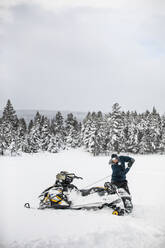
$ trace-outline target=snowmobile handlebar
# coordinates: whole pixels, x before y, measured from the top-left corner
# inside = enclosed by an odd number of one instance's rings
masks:
[[[73,173],[68,173],[67,176],[69,176],[75,179],[82,179],[84,178],[80,177],[77,176]]]
[[[83,178],[82,177],[74,176],[75,179],[82,179],[83,181]]]

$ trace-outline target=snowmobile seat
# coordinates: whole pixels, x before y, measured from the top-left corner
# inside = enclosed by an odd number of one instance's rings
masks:
[[[99,195],[104,195],[106,192],[105,188],[103,187],[93,187],[89,189],[84,189],[80,190],[80,191],[83,197],[84,196],[97,192]]]
[[[83,189],[81,190],[80,191],[83,197],[84,196],[89,195],[91,190],[92,189],[85,189],[87,190]]]

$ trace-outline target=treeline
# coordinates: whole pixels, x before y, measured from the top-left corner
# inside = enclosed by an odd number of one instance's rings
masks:
[[[165,117],[160,115],[154,107],[152,112],[146,111],[145,113],[139,114],[136,112],[127,112],[121,111],[121,108],[118,103],[114,104],[110,113],[104,115],[101,111],[97,113],[88,113],[84,120],[80,123],[72,113],[68,114],[65,120],[60,112],[57,112],[56,116],[51,120],[37,112],[34,118],[28,125],[23,118],[19,119],[10,101],[9,99],[0,119],[0,154],[3,155],[7,153],[12,155],[22,153],[20,152],[31,153],[35,153],[45,151],[56,153],[62,150],[71,148],[82,147],[94,155],[107,154],[111,152],[126,152],[139,154],[156,153],[165,153]]]

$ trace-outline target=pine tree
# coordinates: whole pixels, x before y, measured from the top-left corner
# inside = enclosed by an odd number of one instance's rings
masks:
[[[90,152],[95,156],[100,154],[102,148],[101,145],[102,145],[101,140],[102,137],[100,136],[102,135],[101,130],[102,114],[103,113],[99,112],[96,114],[94,111],[92,114],[88,113],[83,123],[81,133],[82,144],[85,148],[86,150]]]
[[[139,153],[142,154],[150,153],[151,151],[151,140],[150,133],[151,135],[149,116],[150,116],[150,112],[147,110],[146,112],[141,115],[140,130],[142,138],[141,136],[141,142],[139,144],[140,148],[139,149]]]
[[[150,126],[149,124],[150,131],[151,147],[151,153],[155,153],[155,152],[159,151],[160,147],[161,131],[161,118],[159,114],[157,112],[154,106],[153,109],[153,110],[149,116],[149,122]]]
[[[122,135],[124,127],[124,125],[122,115],[120,109],[121,108],[118,103],[115,103],[112,107],[112,113],[110,119],[110,132],[109,130],[110,136],[110,145],[109,143],[110,150],[115,152],[120,153],[122,149],[123,136]]]
[[[81,133],[82,144],[86,150],[88,150],[90,137],[91,132],[91,128],[92,122],[91,118],[88,118],[83,124],[82,126]]]
[[[28,127],[28,132],[29,134],[33,126],[34,125],[33,120],[30,120]]]
[[[56,153],[59,152],[60,148],[59,145],[58,141],[59,143],[59,138],[58,140],[57,135],[55,136],[56,135],[52,135],[50,139],[50,141],[48,147],[48,151],[52,153]]]
[[[10,100],[8,100],[5,108],[4,109],[3,113],[2,120],[7,122],[8,123],[12,124],[12,127],[15,129],[17,129],[18,122],[18,118],[17,117],[16,112],[13,107]]]
[[[50,131],[51,129],[51,134],[55,135],[53,136],[58,136],[59,143],[61,144],[61,148],[64,149],[65,149],[66,135],[66,133],[64,125],[64,119],[61,113],[62,112],[57,112],[57,113],[54,119],[52,119],[51,124]]]
[[[64,133],[64,119],[61,113],[62,112],[57,112],[54,125],[54,133],[56,134],[57,133],[61,133],[62,136]]]
[[[163,115],[161,119],[161,132],[160,141],[159,150],[162,154],[165,153],[165,116]]]
[[[41,136],[41,123],[42,117],[39,112],[37,112],[34,118],[33,126],[32,127],[28,136],[27,141],[27,151],[31,153],[36,153],[40,151],[41,151],[41,144],[40,140]]]
[[[98,130],[97,124],[96,120],[93,119],[90,127],[89,139],[88,144],[88,149],[86,149],[94,155],[94,156],[99,155],[100,151],[99,141]]]
[[[1,149],[4,151],[1,151],[1,154],[4,154],[5,151],[8,151],[12,154],[10,155],[16,154],[19,150],[21,145],[18,136],[18,124],[19,122],[15,111],[12,105],[10,100],[8,100],[3,112],[1,130]]]
[[[70,147],[75,148],[79,146],[80,132],[79,128],[80,126],[76,118],[77,117],[74,117],[72,113],[71,113],[67,115],[67,118],[65,122],[66,123],[65,128],[66,132],[66,136],[65,139],[67,147],[70,148]]]
[[[4,133],[4,124],[2,120],[2,118],[0,118],[0,155],[4,155],[6,149],[6,145]]]
[[[123,138],[122,143],[122,150],[123,152],[127,152],[138,153],[139,147],[139,131],[137,119],[137,113],[135,112],[131,112],[130,114],[129,110],[126,114],[124,112],[123,115],[124,123],[124,127],[122,135]]]
[[[27,133],[27,126],[25,121],[24,118],[20,118],[22,119],[19,119],[18,123],[18,127],[17,134],[19,136],[17,136],[19,140],[20,146],[20,151],[24,151],[25,146],[25,142]]]
[[[50,124],[48,118],[43,116],[42,119],[40,130],[39,144],[40,150],[45,151],[47,151],[50,141],[50,136],[51,138],[50,131]]]

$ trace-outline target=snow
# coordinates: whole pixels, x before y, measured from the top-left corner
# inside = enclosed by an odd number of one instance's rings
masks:
[[[165,184],[165,155],[143,155],[133,156],[136,160],[127,177],[132,195],[134,207],[133,213],[129,216],[113,216],[108,208],[96,211],[92,210],[45,210],[27,209],[23,207],[25,202],[30,202],[35,206],[37,203],[37,196],[46,188],[54,183],[56,174],[62,170],[76,173],[78,176],[82,176],[85,180],[75,180],[75,184],[80,188],[87,187],[100,179],[111,175],[111,170],[108,164],[109,157],[95,157],[79,149],[74,150],[64,151],[57,154],[42,153],[33,155],[24,155],[17,157],[0,156],[0,165],[1,169],[0,178],[0,194],[1,198],[0,225],[0,248],[71,248],[85,248],[89,247],[102,248],[165,248],[165,198],[164,194]],[[103,181],[97,183],[96,186],[103,186],[104,182],[110,180],[110,176]]]

